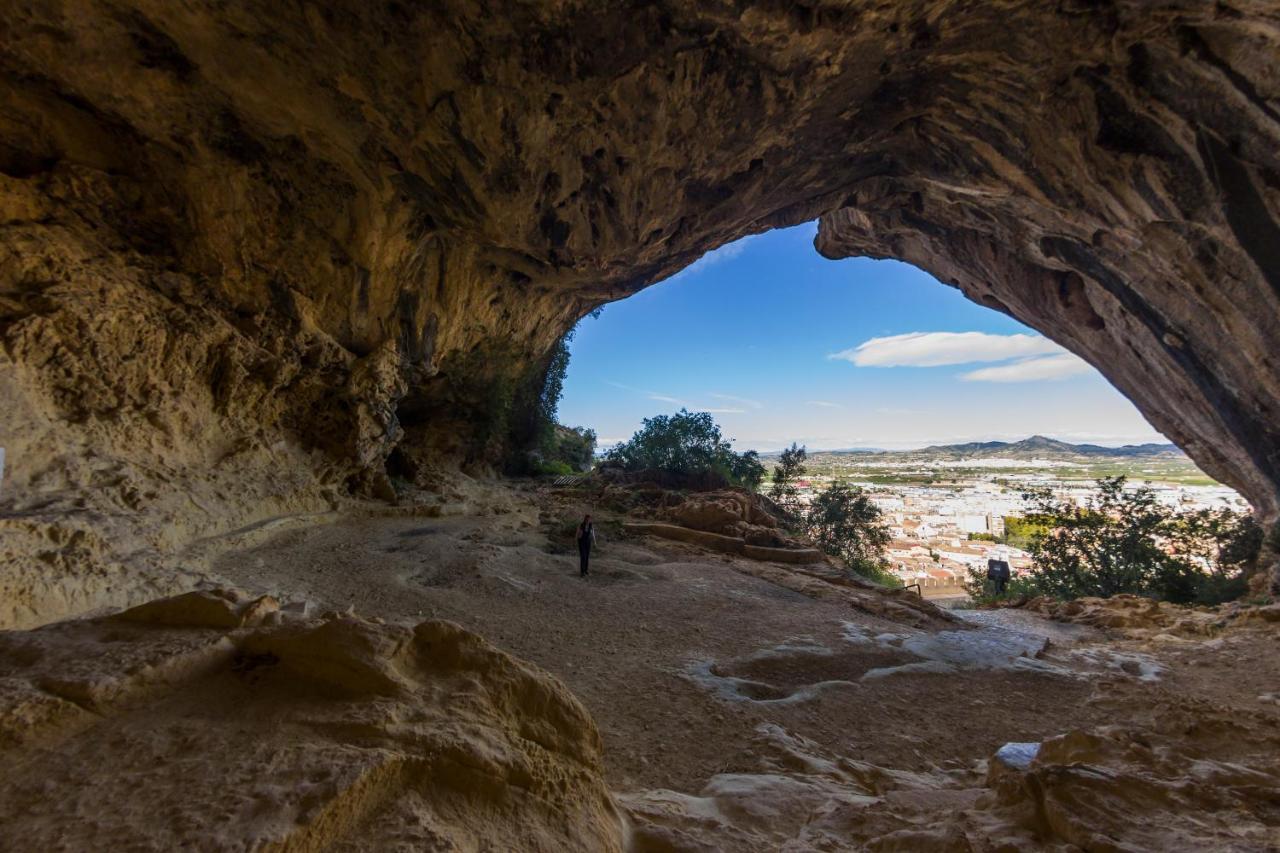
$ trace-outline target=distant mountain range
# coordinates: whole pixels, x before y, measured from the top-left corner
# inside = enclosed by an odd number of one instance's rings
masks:
[[[1159,456],[1184,456],[1183,452],[1171,443],[1150,443],[1109,447],[1092,444],[1074,444],[1038,435],[1016,442],[989,441],[926,447],[913,453],[946,454],[979,457],[1006,457],[1085,456],[1119,458]]]
[[[809,454],[843,455],[848,454],[870,455],[879,454],[921,456],[954,456],[976,458],[1037,458],[1060,457],[1130,458],[1147,457],[1182,458],[1186,455],[1175,445],[1167,443],[1150,443],[1112,447],[1089,444],[1074,444],[1038,435],[1015,442],[993,441],[930,446],[912,450],[887,450],[868,448],[856,448],[837,450],[810,450]],[[760,454],[764,459],[778,456],[777,452]]]

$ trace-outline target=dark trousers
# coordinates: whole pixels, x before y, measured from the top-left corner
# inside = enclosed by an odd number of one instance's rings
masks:
[[[589,542],[584,541],[579,543],[580,565],[580,576],[585,576],[589,574],[588,564],[591,547]]]

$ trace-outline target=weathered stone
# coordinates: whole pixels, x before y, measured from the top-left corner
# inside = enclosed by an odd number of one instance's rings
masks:
[[[631,533],[647,534],[697,545],[721,552],[735,554],[762,561],[798,564],[821,562],[825,559],[821,551],[811,548],[786,548],[762,546],[748,543],[743,538],[670,524],[647,522],[627,522],[622,526]]]
[[[0,758],[7,768],[0,781],[0,845],[7,849],[340,849],[345,850],[440,849],[622,850],[625,828],[603,778],[601,737],[589,714],[559,681],[452,623],[427,622],[414,627],[386,626],[349,616],[255,628],[227,635],[196,610],[169,600],[167,627],[109,619],[71,621],[28,632],[0,632]]]
[[[1242,490],[1270,522],[1280,517],[1280,373],[1270,353],[1280,333],[1280,14],[1269,0],[1012,3],[659,3],[626,9],[589,2],[270,5],[54,0],[0,5],[0,426],[9,456],[6,530],[20,537],[0,578],[12,621],[27,624],[172,588],[171,569],[132,557],[290,511],[327,509],[334,486],[391,497],[384,462],[399,442],[416,458],[482,469],[497,459],[555,340],[591,307],[629,295],[741,235],[821,217],[817,247],[827,256],[897,257],[920,265],[982,304],[1013,314],[1092,362],[1211,474]]]

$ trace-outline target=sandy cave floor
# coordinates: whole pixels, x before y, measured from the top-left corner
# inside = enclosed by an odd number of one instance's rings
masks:
[[[433,617],[454,620],[562,678],[587,707],[603,733],[609,785],[619,792],[659,787],[694,793],[715,773],[752,771],[751,737],[761,723],[775,723],[836,753],[883,766],[914,770],[969,768],[1008,741],[1036,741],[1076,728],[1108,723],[1151,722],[1173,703],[1236,707],[1280,725],[1280,705],[1263,697],[1280,682],[1278,650],[1226,639],[1129,653],[1110,644],[1100,653],[1098,632],[1017,613],[977,617],[989,627],[962,635],[961,660],[934,660],[937,642],[957,635],[912,629],[855,610],[840,602],[818,600],[747,574],[750,565],[666,540],[622,538],[604,523],[590,579],[581,579],[562,532],[582,508],[563,496],[529,491],[497,514],[445,517],[353,517],[293,527],[215,556],[209,566],[212,576],[248,589],[406,624]],[[962,658],[994,630],[997,644],[1027,642],[1049,649],[995,670]]]

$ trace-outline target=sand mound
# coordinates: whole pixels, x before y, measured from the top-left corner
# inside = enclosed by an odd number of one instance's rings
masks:
[[[602,777],[600,736],[583,707],[556,679],[505,654],[455,624],[433,620],[409,629],[331,613],[319,619],[296,618],[272,601],[221,591],[193,593],[138,607],[115,618],[65,623],[33,631],[0,634],[0,748],[7,771],[0,783],[1,848],[34,850],[313,849],[368,850],[404,849],[620,850],[623,828]]]

